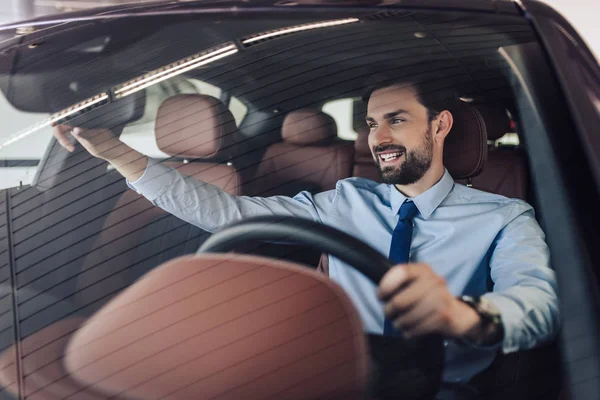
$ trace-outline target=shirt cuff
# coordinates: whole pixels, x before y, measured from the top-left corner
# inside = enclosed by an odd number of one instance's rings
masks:
[[[500,313],[504,331],[504,337],[502,341],[495,346],[497,347],[501,347],[504,354],[518,351],[521,347],[516,337],[520,317],[522,312],[518,305],[512,300],[501,294],[492,292],[482,296],[498,309]]]
[[[148,160],[148,164],[141,177],[133,182],[126,180],[128,186],[151,201],[155,200],[162,195],[165,191],[177,177],[177,175],[172,169],[165,166],[155,159],[149,158]]]

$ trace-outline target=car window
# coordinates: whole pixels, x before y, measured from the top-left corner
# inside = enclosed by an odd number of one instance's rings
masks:
[[[0,93],[0,108],[3,121],[7,121],[7,128],[0,133],[0,189],[28,185],[36,172],[37,166],[52,136],[51,132],[48,128],[32,131],[32,127],[48,118],[50,114],[23,112],[13,107],[6,99],[4,95]]]
[[[331,116],[336,122],[338,133],[338,137],[345,140],[355,140],[358,135],[353,128],[354,114],[353,116],[354,108],[354,103],[357,99],[351,98],[341,99],[335,100],[325,103],[322,107],[322,111]]]
[[[239,127],[244,119],[248,112],[248,108],[241,100],[234,96],[231,96],[229,103],[229,109],[232,113],[234,117],[237,126]]]

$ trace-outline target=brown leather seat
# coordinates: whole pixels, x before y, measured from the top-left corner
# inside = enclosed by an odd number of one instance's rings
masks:
[[[515,147],[497,147],[491,143],[488,147],[487,160],[481,173],[471,179],[472,186],[477,189],[502,195],[511,198],[527,199],[528,189],[528,172],[526,155],[522,149]],[[480,105],[476,107],[486,124],[488,143],[494,142],[511,131],[510,121],[505,109],[501,107],[485,106]],[[465,184],[469,182],[464,180],[459,182]]]
[[[307,190],[314,193],[335,188],[337,181],[351,176],[354,150],[351,142],[345,141],[337,138],[337,129],[334,120],[328,115],[318,110],[308,109],[301,109],[289,113],[284,120],[281,133],[282,141],[269,146],[266,150],[254,174],[244,185],[244,194],[255,196],[285,195],[292,196],[303,190]]]
[[[76,307],[85,307],[94,302],[100,301],[97,308],[108,299],[107,295],[113,294],[126,287],[149,270],[168,260],[181,255],[194,253],[206,237],[208,233],[177,218],[157,207],[133,190],[127,190],[121,196],[104,223],[101,235],[87,256],[81,271],[77,278],[76,291],[72,299]],[[215,185],[232,194],[239,194],[239,180],[237,171],[230,165],[209,161],[216,160],[226,160],[235,128],[233,117],[219,100],[205,95],[177,95],[166,100],[159,109],[156,121],[156,138],[158,146],[162,151],[174,157],[185,157],[186,161],[171,161],[164,163],[178,169],[183,174]]]
[[[173,260],[152,271],[115,298],[85,323],[82,319],[65,319],[54,324],[21,342],[23,349],[40,348],[24,361],[23,367],[26,374],[25,391],[29,398],[43,400],[68,398],[87,399],[240,399],[284,398],[289,399],[364,399],[368,374],[368,352],[359,317],[350,300],[339,286],[319,274],[293,264],[250,256],[210,254],[195,257],[187,256]],[[0,373],[0,383],[6,383],[7,389],[16,392],[14,369]],[[15,351],[11,348],[0,354],[0,365],[7,364]]]
[[[473,188],[503,195],[512,198],[526,199],[528,187],[528,177],[525,153],[519,148],[498,148],[491,146],[480,155],[485,159],[481,164],[476,158],[479,151],[476,146],[483,145],[482,138],[476,138],[484,129],[487,140],[494,141],[510,131],[510,122],[504,108],[485,105],[472,106],[465,103],[455,114],[455,123],[446,140],[444,155],[444,162],[449,171],[458,183],[466,184],[471,183]],[[379,181],[380,177],[375,165],[367,142],[368,132],[361,132],[355,143],[356,152],[353,176]]]
[[[271,145],[266,149],[258,166],[252,176],[246,179],[243,188],[243,195],[260,196],[285,195],[293,196],[304,190],[314,193],[334,189],[337,181],[351,176],[354,151],[352,142],[342,140],[337,137],[337,128],[334,120],[328,115],[316,109],[299,109],[286,115],[282,127],[282,141]],[[258,248],[254,245],[247,248],[241,248],[240,251],[276,258],[281,258],[316,267],[321,253],[305,246],[261,244]]]
[[[318,274],[292,264],[250,256],[210,254],[173,260],[148,274],[116,298],[92,318],[75,334],[66,351],[65,365],[73,378],[109,395],[124,395],[136,398],[203,399],[257,399],[274,398],[297,399],[356,399],[362,397],[367,377],[367,350],[359,318],[350,301],[340,287]]]
[[[380,181],[380,175],[375,164],[371,150],[368,144],[368,139],[369,131],[368,130],[361,130],[355,142],[355,152],[352,176],[357,177],[366,178],[375,181]]]

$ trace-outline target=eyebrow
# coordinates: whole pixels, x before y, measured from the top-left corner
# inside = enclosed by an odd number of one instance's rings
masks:
[[[384,114],[383,118],[385,119],[389,119],[397,116],[401,114],[408,114],[408,111],[402,109],[398,109],[398,110],[388,113]],[[366,119],[366,121],[375,121],[375,119],[369,116],[367,116]]]

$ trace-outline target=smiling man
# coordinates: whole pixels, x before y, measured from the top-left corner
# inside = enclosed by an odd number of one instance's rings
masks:
[[[559,324],[555,276],[549,265],[549,252],[531,206],[522,201],[482,192],[455,183],[443,164],[444,140],[452,132],[454,99],[442,93],[428,93],[419,83],[407,81],[389,82],[370,88],[366,97],[368,104],[369,145],[381,174],[383,184],[357,177],[339,181],[335,189],[314,195],[304,191],[293,197],[238,197],[230,195],[212,185],[182,176],[177,172],[130,149],[109,131],[84,132],[76,127],[73,132],[76,139],[94,155],[112,163],[132,186],[156,205],[181,218],[208,231],[215,231],[226,225],[247,217],[261,215],[295,216],[318,221],[350,233],[385,254],[398,265],[387,273],[378,287],[354,269],[333,258],[329,259],[329,276],[345,289],[361,316],[366,331],[375,334],[415,336],[438,332],[448,338],[444,379],[448,382],[465,382],[491,364],[498,351],[508,353],[537,346],[554,338]],[[68,127],[56,127],[55,136],[70,152],[74,148],[66,138]],[[440,394],[440,398],[461,398],[456,394]]]

